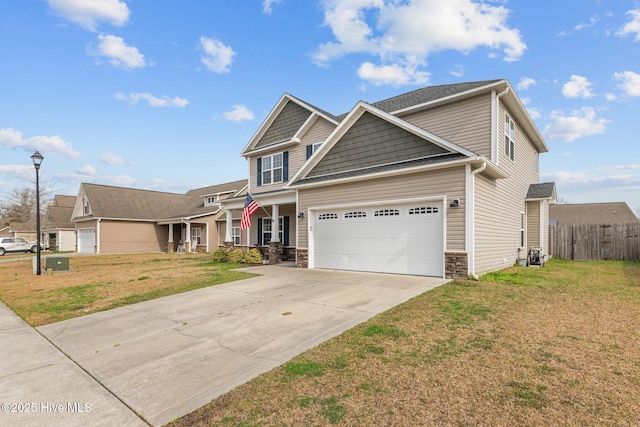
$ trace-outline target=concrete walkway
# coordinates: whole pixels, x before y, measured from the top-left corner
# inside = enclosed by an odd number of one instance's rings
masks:
[[[23,421],[42,420],[31,425],[128,425],[162,425],[190,412],[251,379],[289,360],[293,357],[394,306],[445,282],[436,278],[300,269],[277,266],[261,266],[247,269],[262,276],[154,300],[44,326],[37,329],[74,361],[69,360],[36,332],[0,309],[2,323],[14,323],[2,329],[2,343],[10,342],[13,350],[0,349],[3,360],[12,359],[0,374],[0,401],[33,401],[37,403],[49,401],[67,405],[67,401],[91,403],[91,413],[63,413],[52,424],[50,414],[0,414],[0,424],[25,425]],[[127,410],[128,405],[140,418]],[[28,360],[37,365],[30,369]]]

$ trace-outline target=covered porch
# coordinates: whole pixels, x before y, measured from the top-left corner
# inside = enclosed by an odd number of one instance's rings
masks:
[[[296,261],[296,234],[298,217],[295,191],[281,190],[274,192],[252,194],[253,199],[261,206],[254,214],[251,219],[251,228],[241,231],[241,218],[246,198],[246,195],[229,200],[222,201],[221,204],[224,214],[218,221],[219,237],[219,246],[229,248],[239,247],[248,249],[253,248],[259,249],[265,259],[271,264],[277,264],[284,261]]]

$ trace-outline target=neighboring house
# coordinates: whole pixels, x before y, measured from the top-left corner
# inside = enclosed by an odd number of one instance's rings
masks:
[[[34,219],[33,221],[21,222],[13,222],[6,226],[0,229],[0,237],[6,237],[23,238],[31,242],[35,242],[37,239],[37,231],[36,222]]]
[[[228,246],[260,246],[268,255],[271,263],[284,259],[296,260],[299,267],[367,271],[449,277],[465,277],[510,266],[532,246],[540,246],[546,255],[548,244],[548,205],[556,197],[553,183],[539,184],[539,154],[549,151],[545,141],[507,79],[427,87],[375,103],[358,102],[346,115],[335,116],[289,94],[283,95],[241,153],[249,162],[249,192],[262,207],[252,218],[252,227],[240,233],[239,224],[245,197],[229,198],[220,204],[227,214],[220,219],[221,240]]]
[[[76,196],[55,195],[52,203],[48,206],[42,226],[43,245],[46,249],[60,251],[76,251],[76,234],[75,225],[72,221],[73,212],[76,201]]]
[[[550,225],[571,225],[594,224],[636,223],[640,221],[625,202],[611,202],[609,203],[560,204],[556,204],[549,207],[549,221]]]
[[[233,196],[246,189],[246,180],[232,182],[193,190],[182,194],[82,183],[79,190],[72,219],[76,227],[78,252],[103,253],[174,251],[207,251],[218,248],[216,220],[222,214],[219,204],[220,200]]]

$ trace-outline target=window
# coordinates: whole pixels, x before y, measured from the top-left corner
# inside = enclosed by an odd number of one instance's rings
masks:
[[[215,195],[211,196],[206,196],[205,199],[205,206],[211,206],[216,204],[217,199]]]
[[[262,245],[269,245],[272,239],[273,227],[273,222],[271,218],[259,218],[262,223],[261,229],[262,237]],[[283,217],[279,217],[279,222],[278,231],[280,243],[281,242],[285,244],[284,240],[283,232],[284,230],[284,221]]]
[[[320,214],[318,218],[319,220],[338,219],[338,215],[335,213],[326,213],[324,214]]]
[[[239,245],[241,244],[241,240],[240,227],[232,227],[232,240],[234,244],[235,245]]]
[[[505,114],[504,130],[505,134],[504,142],[505,144],[504,148],[506,156],[512,160],[516,159],[515,158],[515,124],[509,116]]]
[[[396,209],[381,209],[383,210],[378,210],[374,212],[374,216],[376,217],[385,216],[398,216],[400,215],[400,211]]]
[[[520,216],[520,247],[525,247],[525,213],[521,211]]]
[[[89,215],[89,206],[88,197],[85,196],[83,200],[83,214],[85,215]]]
[[[202,229],[200,228],[192,228],[191,231],[191,243],[195,242],[196,245],[199,245],[203,243],[202,240]]]
[[[358,218],[365,217],[367,216],[366,212],[360,211],[355,211],[353,212],[348,212],[344,214],[344,218]]]
[[[274,183],[283,182],[283,154],[279,153],[269,156],[262,157],[262,184],[264,185]]]
[[[427,206],[423,207],[409,208],[409,215],[433,214],[438,213],[438,207],[436,206]]]
[[[306,146],[306,159],[309,159],[314,152],[317,151],[322,144],[322,142],[318,142],[320,143],[311,144]]]

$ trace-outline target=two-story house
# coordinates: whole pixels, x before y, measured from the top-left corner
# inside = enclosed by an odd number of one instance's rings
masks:
[[[239,226],[244,197],[229,198],[220,203],[226,214],[220,218],[221,239],[228,245],[269,247],[269,260],[295,259],[299,267],[366,271],[448,277],[464,277],[503,268],[526,256],[527,249],[536,245],[547,255],[548,204],[556,197],[553,183],[539,184],[539,154],[549,151],[545,141],[507,79],[427,87],[374,103],[358,102],[347,114],[335,116],[289,94],[284,94],[242,151],[249,164],[249,192],[262,208],[253,215],[250,229],[241,231]]]

